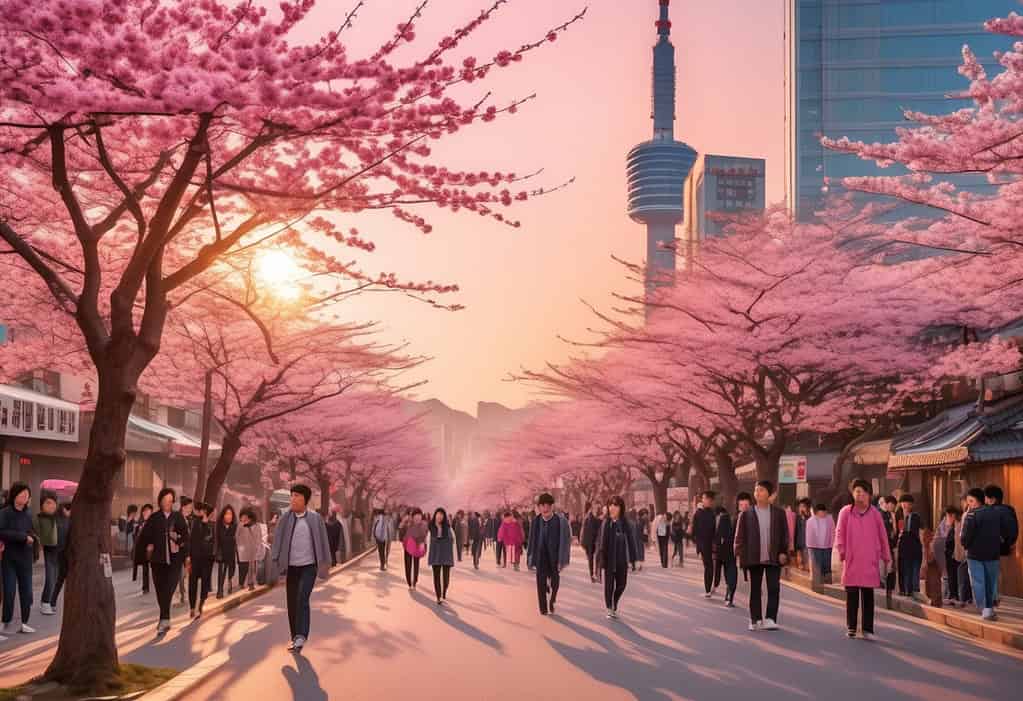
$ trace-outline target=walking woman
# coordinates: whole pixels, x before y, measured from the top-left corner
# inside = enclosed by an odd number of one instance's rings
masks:
[[[673,548],[672,561],[673,563],[677,558],[679,567],[684,567],[685,533],[686,526],[680,511],[675,511],[671,523],[670,529]]]
[[[44,564],[44,582],[41,597],[40,612],[45,615],[52,615],[56,613],[49,604],[57,577],[59,568],[57,546],[58,541],[57,524],[57,499],[52,493],[46,493],[41,496],[40,510],[33,519],[33,529],[43,550]]]
[[[32,571],[37,536],[34,532],[29,504],[32,492],[26,483],[16,482],[10,487],[7,504],[0,512],[0,541],[4,545],[0,568],[3,577],[2,632],[6,634],[36,632],[28,624],[32,603]],[[20,626],[13,623],[15,594],[19,597],[21,620]]]
[[[446,599],[450,578],[450,571],[454,563],[454,551],[455,545],[453,528],[449,522],[446,511],[442,508],[436,508],[430,527],[430,541],[428,563],[433,569],[433,577],[436,596],[438,605],[442,605]]]
[[[256,511],[251,507],[244,507],[240,513],[240,526],[236,533],[236,539],[238,570],[238,581],[240,589],[247,585],[250,591],[254,590],[257,583],[257,573],[262,566],[268,549],[266,529],[264,524],[260,523]]]
[[[864,480],[856,480],[853,484],[852,495],[855,503],[843,507],[838,518],[835,540],[840,559],[843,563],[842,582],[846,592],[847,634],[848,638],[856,638],[859,608],[862,603],[862,635],[865,640],[874,640],[874,589],[880,587],[891,564],[891,557],[886,530],[880,512],[871,505],[872,485]]]
[[[520,559],[525,537],[519,517],[511,512],[504,512],[503,521],[499,528],[497,538],[504,548],[505,556],[504,568],[508,566],[506,561],[511,560],[515,571],[519,570]]]
[[[418,581],[420,560],[426,553],[426,541],[428,526],[424,521],[422,510],[417,507],[412,510],[411,521],[407,525],[403,542],[404,554],[404,560],[406,580],[410,591],[415,590]]]
[[[158,493],[158,508],[146,522],[138,541],[146,554],[151,566],[159,609],[158,635],[170,629],[171,601],[174,591],[178,586],[183,559],[182,549],[187,547],[188,527],[182,515],[172,509],[177,494],[170,488],[164,488]]]
[[[603,572],[605,601],[608,619],[618,618],[618,605],[626,587],[629,567],[634,566],[637,558],[637,540],[633,536],[633,528],[625,516],[625,503],[621,496],[614,496],[609,503],[609,515],[601,524],[597,539],[596,552],[597,568]]]
[[[218,564],[218,582],[216,598],[221,600],[224,596],[225,576],[228,584],[228,594],[233,593],[233,581],[237,559],[237,521],[235,511],[231,505],[226,505],[221,509],[214,533],[215,542],[214,547],[216,560]]]
[[[140,517],[135,523],[135,531],[133,535],[133,573],[132,580],[137,581],[138,568],[142,566],[142,594],[148,594],[150,590],[150,567],[143,548],[139,547],[139,538],[147,520],[152,516],[153,508],[151,504],[144,504],[140,511]]]

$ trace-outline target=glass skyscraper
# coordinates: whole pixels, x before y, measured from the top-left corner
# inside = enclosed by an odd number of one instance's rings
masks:
[[[943,114],[968,105],[969,101],[947,97],[968,87],[968,81],[958,74],[963,44],[969,45],[991,74],[999,70],[992,52],[1010,47],[1011,38],[986,33],[983,22],[1021,8],[1015,0],[786,0],[786,200],[800,220],[810,219],[821,206],[826,195],[845,176],[900,173],[894,168],[881,169],[873,162],[825,150],[819,143],[819,136],[847,136],[853,140],[893,142],[896,127],[905,126],[904,109]]]

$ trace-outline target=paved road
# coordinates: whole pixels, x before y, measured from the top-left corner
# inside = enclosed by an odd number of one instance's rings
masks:
[[[845,639],[842,607],[783,587],[780,632],[754,634],[746,631],[745,590],[740,584],[739,609],[724,609],[719,599],[702,599],[698,564],[691,559],[684,570],[649,568],[631,578],[618,621],[605,620],[600,587],[589,583],[580,551],[565,574],[556,618],[538,616],[532,572],[496,569],[491,559],[478,572],[462,565],[453,570],[449,606],[437,608],[427,570],[416,594],[409,593],[402,577],[400,552],[396,547],[387,573],[377,571],[372,557],[315,589],[311,641],[300,657],[285,651],[288,633],[281,588],[238,609],[196,625],[179,628],[158,644],[150,638],[123,655],[127,661],[182,667],[222,650],[230,660],[207,677],[191,698],[248,701],[265,698],[302,700],[419,698],[478,699],[573,698],[650,700],[739,698],[856,700],[875,695],[887,699],[990,701],[1023,686],[1023,660],[885,613],[880,613],[877,644]]]

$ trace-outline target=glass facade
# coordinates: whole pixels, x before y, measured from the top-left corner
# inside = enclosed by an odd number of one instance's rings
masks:
[[[762,211],[765,207],[765,178],[766,164],[765,159],[715,155],[708,154],[700,157],[686,184],[686,208],[691,214],[686,217],[686,239],[691,242],[722,235],[728,224],[727,217],[753,211]]]
[[[787,196],[799,219],[810,219],[821,207],[825,196],[843,177],[875,174],[898,175],[896,168],[880,169],[872,162],[822,149],[819,136],[848,137],[855,140],[888,142],[894,140],[896,127],[906,125],[902,112],[909,110],[943,114],[969,105],[969,101],[947,97],[969,87],[966,79],[958,74],[963,44],[969,45],[991,74],[999,69],[992,52],[1006,49],[1009,39],[985,32],[983,22],[1020,8],[1016,0],[788,0],[787,33],[789,40],[787,64],[788,101],[786,159]],[[981,181],[962,180],[956,184],[983,186]]]

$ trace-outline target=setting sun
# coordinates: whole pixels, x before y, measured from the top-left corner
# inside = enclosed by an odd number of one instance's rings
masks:
[[[272,249],[259,254],[256,263],[256,275],[275,296],[289,299],[297,297],[300,291],[297,283],[302,271],[295,261],[287,252],[277,249]]]

